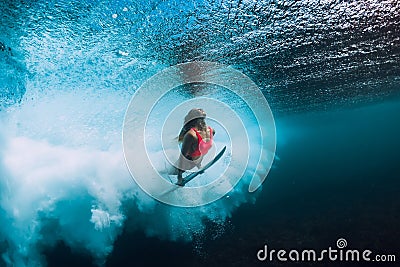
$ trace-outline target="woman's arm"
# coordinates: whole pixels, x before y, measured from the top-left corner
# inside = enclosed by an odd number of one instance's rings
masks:
[[[197,136],[193,135],[190,131],[186,133],[183,139],[183,141],[181,151],[181,155],[182,155],[187,159],[189,159],[191,154],[195,149],[195,147],[197,143]]]
[[[184,137],[178,163],[178,169],[185,171],[186,170],[185,166],[189,166],[190,165],[186,162],[190,160],[191,160],[190,156],[193,152],[197,143],[197,137],[195,136],[190,132],[188,132]]]
[[[178,181],[182,181],[182,175],[185,171],[189,165],[186,161],[190,160],[190,155],[194,150],[194,146],[197,142],[197,137],[193,136],[194,135],[189,132],[187,133],[186,133],[183,139],[183,141],[181,151],[178,162]]]

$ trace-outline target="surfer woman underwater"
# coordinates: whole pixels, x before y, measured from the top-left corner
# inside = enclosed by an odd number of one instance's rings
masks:
[[[184,119],[184,124],[179,134],[178,141],[182,143],[181,152],[176,166],[177,170],[177,185],[184,186],[182,175],[185,171],[192,169],[196,166],[200,169],[203,158],[209,151],[213,144],[213,136],[215,135],[215,131],[205,123],[206,114],[203,109],[197,108],[190,110]]]

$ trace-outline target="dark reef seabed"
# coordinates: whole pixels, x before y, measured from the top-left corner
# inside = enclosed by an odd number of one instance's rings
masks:
[[[213,225],[209,223],[206,233],[191,243],[167,241],[152,237],[146,237],[141,231],[131,232],[124,231],[116,241],[114,250],[107,260],[106,266],[290,266],[338,266],[365,266],[366,262],[293,262],[281,263],[276,260],[272,262],[259,262],[256,257],[257,251],[267,244],[270,249],[298,249],[313,249],[320,251],[329,247],[336,248],[336,241],[340,238],[345,238],[348,244],[347,249],[371,250],[374,254],[394,254],[399,258],[400,234],[398,227],[400,220],[400,189],[398,155],[400,148],[400,124],[396,119],[400,111],[400,101],[340,111],[301,114],[288,117],[277,118],[278,137],[281,128],[282,143],[278,139],[277,152],[280,159],[270,173],[255,204],[248,203],[238,208],[227,222],[224,233],[216,235]],[[71,252],[65,245],[60,244],[45,253],[49,266],[88,266],[92,264],[90,257]],[[384,262],[381,266],[394,266],[396,263]],[[295,130],[296,127],[302,127],[303,131]]]

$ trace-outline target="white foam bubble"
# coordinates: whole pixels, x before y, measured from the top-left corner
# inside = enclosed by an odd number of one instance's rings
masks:
[[[28,99],[18,107],[9,110],[1,122],[2,135],[0,141],[1,204],[3,214],[1,236],[9,245],[3,256],[4,261],[16,266],[43,265],[40,248],[42,244],[52,246],[59,240],[63,240],[69,247],[89,251],[100,265],[112,251],[114,242],[124,227],[142,229],[145,233],[175,240],[191,240],[194,234],[200,234],[204,229],[204,218],[223,224],[224,220],[232,214],[233,210],[243,202],[254,200],[255,194],[248,194],[246,184],[251,179],[251,175],[238,184],[230,194],[230,198],[224,198],[209,205],[190,209],[173,207],[159,203],[147,195],[135,184],[130,176],[123,157],[121,135],[121,129],[125,107],[130,99],[118,92],[83,90],[78,92],[56,91],[36,92],[36,98]],[[150,147],[154,157],[160,152],[160,148]],[[130,226],[125,224],[127,218],[132,218]],[[135,208],[125,208],[127,202]],[[219,171],[210,169],[210,175]],[[182,195],[179,197],[188,198],[192,196]]]

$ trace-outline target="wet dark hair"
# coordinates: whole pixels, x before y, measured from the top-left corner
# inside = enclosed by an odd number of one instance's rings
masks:
[[[205,123],[206,113],[201,109],[196,108],[198,109],[193,109],[189,111],[184,120],[184,125],[181,130],[178,139],[178,141],[182,141],[185,135],[191,128],[195,127],[202,131],[207,129],[206,122]]]

